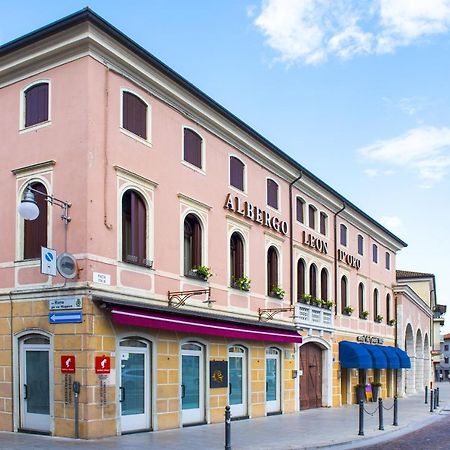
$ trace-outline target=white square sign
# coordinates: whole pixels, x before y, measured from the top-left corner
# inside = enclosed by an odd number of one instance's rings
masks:
[[[41,247],[41,273],[53,276],[56,276],[57,272],[56,263],[57,255],[55,250],[44,247]]]

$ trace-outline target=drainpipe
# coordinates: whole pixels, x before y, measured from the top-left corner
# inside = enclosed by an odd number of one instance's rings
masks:
[[[334,287],[335,309],[335,316],[337,315],[338,311],[338,282],[337,275],[338,269],[337,246],[337,216],[345,209],[346,205],[344,202],[343,205],[341,209],[334,214]]]
[[[289,210],[290,232],[290,288],[291,306],[295,305],[293,287],[294,283],[293,281],[294,279],[294,263],[293,240],[293,210],[292,191],[293,185],[302,178],[303,172],[301,171],[299,176],[289,184]]]

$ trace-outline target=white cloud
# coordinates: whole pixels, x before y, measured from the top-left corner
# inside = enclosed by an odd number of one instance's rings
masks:
[[[381,176],[390,176],[395,174],[397,172],[391,169],[383,170],[371,168],[368,168],[363,171],[369,178],[373,178]]]
[[[357,151],[366,159],[372,161],[377,161],[388,165],[406,168],[417,173],[422,183],[421,187],[430,187],[437,182],[443,179],[447,174],[450,168],[450,128],[444,127],[440,128],[432,127],[420,127],[411,130],[400,136],[387,140],[380,140]],[[365,174],[369,175],[376,169],[366,169]]]
[[[419,38],[449,31],[450,25],[450,0],[367,0],[363,2],[356,0],[264,0],[260,14],[255,18],[254,22],[267,38],[267,43],[280,54],[280,60],[290,63],[301,61],[307,64],[315,64],[323,61],[330,55],[336,55],[342,59],[347,59],[359,54],[380,53],[392,52],[397,47],[411,44]]]

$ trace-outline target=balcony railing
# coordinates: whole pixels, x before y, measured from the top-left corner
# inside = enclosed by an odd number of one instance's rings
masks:
[[[331,329],[333,326],[333,312],[330,310],[311,305],[300,303],[296,305],[295,321],[297,326],[305,328],[314,328]]]

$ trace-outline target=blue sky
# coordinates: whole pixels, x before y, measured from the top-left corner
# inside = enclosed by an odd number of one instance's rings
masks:
[[[409,244],[398,256],[397,268],[436,273],[438,302],[450,305],[449,239],[450,224],[450,0],[265,0],[155,0],[122,2],[94,0],[88,6],[262,134]],[[86,1],[0,1],[0,42],[4,43],[86,6]]]

